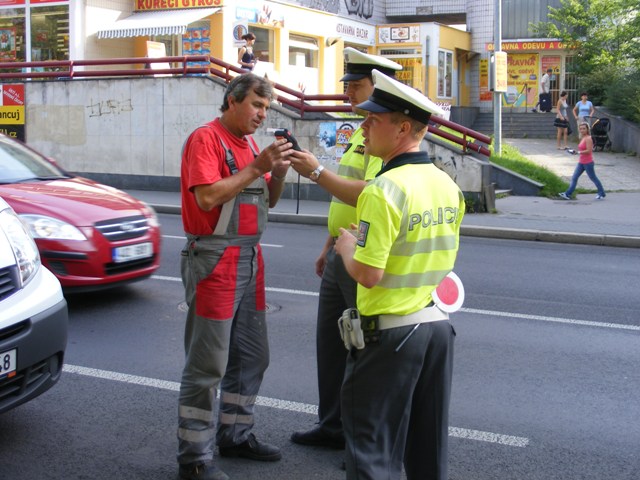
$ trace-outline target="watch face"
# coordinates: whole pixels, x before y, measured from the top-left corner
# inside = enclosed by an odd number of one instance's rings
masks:
[[[317,180],[324,169],[325,168],[321,165],[311,172],[309,178],[312,180]]]

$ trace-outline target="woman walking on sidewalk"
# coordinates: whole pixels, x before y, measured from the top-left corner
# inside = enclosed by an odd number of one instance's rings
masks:
[[[578,146],[579,160],[572,177],[570,185],[566,192],[559,193],[559,196],[566,200],[570,200],[573,193],[576,188],[579,177],[586,171],[588,176],[597,188],[596,200],[601,200],[605,198],[606,194],[602,185],[595,173],[594,161],[592,152],[593,150],[593,141],[590,134],[590,128],[588,123],[584,122],[579,125],[580,142]]]

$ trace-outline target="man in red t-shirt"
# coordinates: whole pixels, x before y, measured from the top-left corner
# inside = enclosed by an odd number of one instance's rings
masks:
[[[179,396],[178,460],[180,478],[190,480],[225,480],[230,478],[213,463],[214,435],[221,455],[265,461],[278,461],[282,455],[277,447],[258,441],[252,432],[254,403],[269,360],[265,312],[264,265],[259,240],[266,224],[268,208],[275,205],[280,196],[289,163],[287,157],[292,151],[292,145],[283,139],[277,140],[260,152],[251,136],[264,121],[272,98],[272,86],[268,81],[253,74],[237,76],[230,84],[224,96],[221,116],[194,131],[183,146],[181,171],[182,215],[187,243],[181,254],[181,272],[188,309],[184,340],[186,356]],[[217,432],[215,428],[215,397],[219,385],[220,395]]]

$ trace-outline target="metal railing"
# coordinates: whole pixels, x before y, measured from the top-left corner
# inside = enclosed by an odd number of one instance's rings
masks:
[[[228,82],[237,75],[247,73],[238,67],[208,55],[186,55],[155,58],[139,57],[86,60],[39,61],[33,62],[0,62],[0,82],[14,79],[31,80],[37,79],[70,80],[78,78],[170,75],[211,75]],[[325,95],[310,95],[275,82],[274,87],[278,93],[277,101],[299,113],[302,119],[306,112],[353,112],[345,94]],[[439,117],[432,116],[428,129],[430,133],[460,146],[463,152],[472,151],[490,157],[490,150],[486,147],[491,144],[491,138],[483,134]],[[111,66],[122,65],[130,68],[112,69],[85,69],[89,67]],[[170,68],[152,68],[152,64],[167,64]],[[443,126],[462,135],[455,135],[442,129]],[[319,104],[309,104],[309,102],[330,102]]]

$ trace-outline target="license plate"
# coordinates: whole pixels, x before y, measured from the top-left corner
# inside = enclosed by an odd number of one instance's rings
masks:
[[[13,376],[14,372],[15,372],[17,367],[16,362],[16,357],[17,349],[10,350],[0,353],[0,378],[7,376]]]
[[[118,247],[113,249],[113,262],[120,263],[153,256],[153,248],[151,242],[137,244]]]

